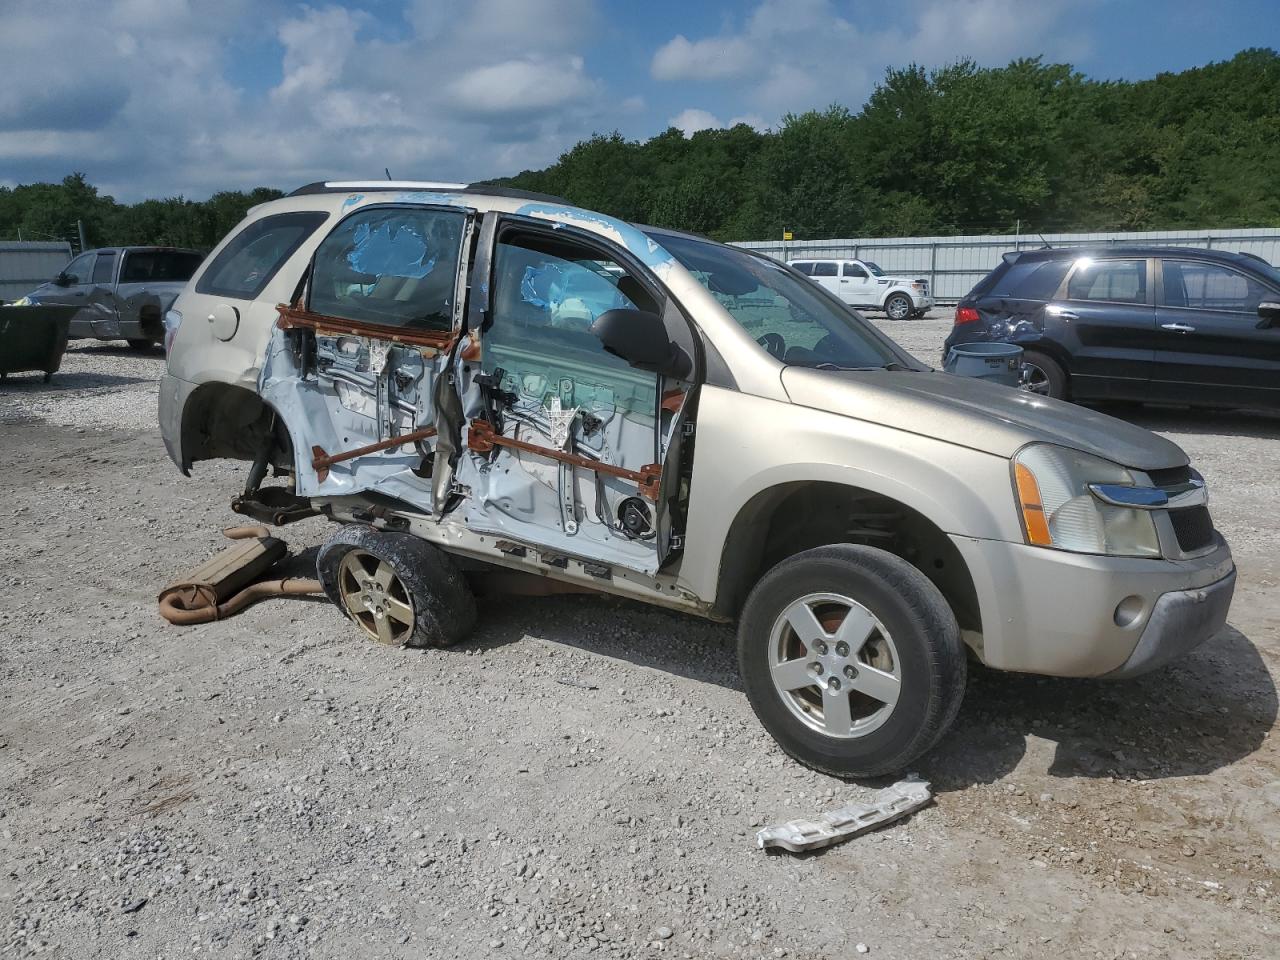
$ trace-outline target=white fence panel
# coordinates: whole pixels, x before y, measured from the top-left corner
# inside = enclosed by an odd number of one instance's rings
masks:
[[[928,279],[936,300],[948,303],[959,301],[999,260],[1006,251],[1036,249],[1046,244],[1056,247],[1106,244],[1119,246],[1140,245],[1183,246],[1251,253],[1273,264],[1280,263],[1280,227],[1212,230],[968,236],[902,238],[867,238],[789,241],[749,241],[736,244],[784,261],[807,258],[866,259],[878,263],[886,272]]]

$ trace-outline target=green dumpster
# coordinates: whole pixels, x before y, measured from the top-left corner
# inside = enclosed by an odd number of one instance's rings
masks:
[[[10,373],[29,371],[43,371],[46,384],[59,367],[67,344],[70,320],[79,308],[71,306],[33,304],[22,306],[0,306],[0,380]]]

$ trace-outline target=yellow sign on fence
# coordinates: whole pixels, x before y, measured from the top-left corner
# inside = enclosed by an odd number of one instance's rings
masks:
[[[785,241],[789,241],[793,240],[793,235],[792,231],[784,230],[782,238]]]

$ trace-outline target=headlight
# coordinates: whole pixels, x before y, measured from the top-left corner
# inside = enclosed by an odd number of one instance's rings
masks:
[[[1076,552],[1122,556],[1156,557],[1161,555],[1153,518],[1149,510],[1134,509],[1102,503],[1089,491],[1089,484],[1116,484],[1132,486],[1136,483],[1130,471],[1115,463],[1067,448],[1049,444],[1033,444],[1022,449],[1014,459],[1014,485],[1027,543]]]

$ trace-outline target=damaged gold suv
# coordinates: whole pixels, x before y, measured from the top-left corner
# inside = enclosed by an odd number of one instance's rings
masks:
[[[1177,446],[1142,429],[1062,402],[930,370],[801,273],[761,256],[683,233],[635,226],[546,197],[460,184],[318,183],[255,209],[211,254],[166,319],[168,366],[160,394],[160,423],[171,457],[185,473],[197,461],[228,456],[251,462],[237,511],[278,523],[319,512],[343,524],[319,553],[319,575],[329,595],[368,635],[390,644],[433,645],[461,640],[477,617],[467,572],[503,567],[736,624],[743,686],[759,718],[787,753],[839,776],[896,772],[938,741],[962,702],[967,650],[991,668],[1065,676],[1128,678],[1178,658],[1224,625],[1236,577],[1230,551],[1209,520],[1204,483]],[[288,485],[262,485],[271,467]]]

